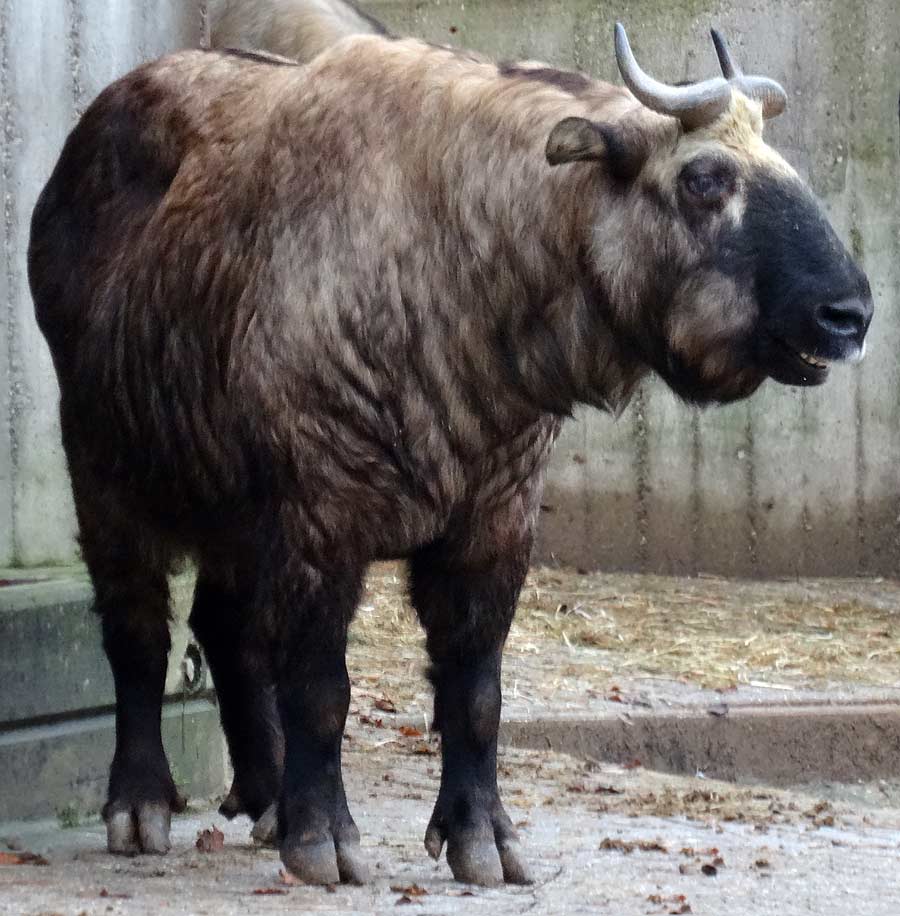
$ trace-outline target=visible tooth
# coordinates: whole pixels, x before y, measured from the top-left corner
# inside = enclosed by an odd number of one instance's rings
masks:
[[[800,351],[799,356],[808,364],[817,368],[827,368],[827,363]]]

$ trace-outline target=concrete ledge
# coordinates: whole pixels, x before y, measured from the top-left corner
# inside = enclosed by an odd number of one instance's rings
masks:
[[[692,775],[699,771],[712,778],[741,782],[759,782],[777,786],[789,786],[820,781],[853,782],[900,777],[900,704],[851,704],[840,706],[788,706],[736,709],[723,715],[701,714],[659,715],[581,719],[540,718],[502,722],[500,742],[514,747],[551,749],[583,758],[628,764],[638,760],[643,767],[663,772]]]
[[[29,727],[0,734],[0,773],[4,774],[0,793],[0,821],[45,818],[65,809],[80,817],[98,812],[105,800],[108,772],[115,745],[115,720],[111,713],[54,724]],[[207,698],[165,706],[162,720],[163,739],[176,782],[188,797],[207,797],[221,791],[225,781],[226,755],[224,741],[220,731],[217,708]]]
[[[0,821],[50,817],[64,808],[82,815],[96,812],[103,803],[115,738],[113,683],[93,606],[93,592],[82,567],[0,572],[0,579],[14,581],[16,577],[33,580],[0,587],[0,774]],[[208,796],[224,790],[226,753],[208,671],[185,625],[192,587],[190,576],[180,576],[172,584],[174,622],[163,718],[163,737],[176,780],[188,796]]]

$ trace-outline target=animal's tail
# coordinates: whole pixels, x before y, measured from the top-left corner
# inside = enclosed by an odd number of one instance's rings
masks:
[[[237,48],[249,50],[262,50],[293,58],[305,63],[344,37],[357,34],[390,34],[384,26],[348,0],[211,0],[209,7],[211,27],[211,43],[214,48]]]

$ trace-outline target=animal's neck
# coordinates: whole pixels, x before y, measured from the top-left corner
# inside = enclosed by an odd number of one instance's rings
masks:
[[[468,274],[474,295],[467,308],[477,307],[486,325],[482,338],[466,340],[470,348],[483,351],[487,341],[510,405],[523,410],[568,416],[577,402],[619,412],[646,369],[624,350],[608,320],[610,309],[591,279],[588,261],[597,197],[596,176],[586,164],[554,171],[535,156],[504,164],[493,163],[492,186],[479,188],[484,209],[497,208],[491,219],[493,237],[489,256],[477,257],[459,267]],[[478,226],[468,227],[464,237],[477,237]],[[498,188],[504,189],[502,198],[497,200]]]

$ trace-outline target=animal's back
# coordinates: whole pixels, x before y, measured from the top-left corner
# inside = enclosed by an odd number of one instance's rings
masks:
[[[97,473],[153,506],[178,506],[177,514],[191,515],[240,496],[235,490],[246,473],[246,456],[221,370],[239,315],[241,256],[253,213],[225,205],[216,195],[227,195],[241,177],[209,174],[218,167],[233,168],[234,150],[266,116],[267,88],[276,94],[280,74],[301,69],[233,55],[182,52],[141,67],[110,86],[94,101],[71,134],[33,213],[28,268],[36,317],[53,355],[60,383],[63,433],[70,464],[104,465]],[[230,109],[236,122],[219,117]]]
[[[430,536],[470,486],[509,418],[491,416],[496,401],[467,376],[493,359],[483,289],[499,258],[511,256],[488,226],[480,189],[492,151],[484,142],[500,118],[513,122],[505,142],[526,149],[537,174],[544,134],[536,111],[544,106],[553,118],[577,102],[556,89],[535,84],[519,90],[491,64],[412,42],[351,38],[317,58],[311,68],[216,52],[184,52],[139,69],[103,92],[73,132],[34,215],[30,264],[36,311],[61,376],[63,424],[103,430],[101,437],[66,436],[97,461],[114,460],[103,472],[158,513],[160,505],[177,505],[170,528],[201,518],[221,519],[228,507],[251,504],[262,495],[319,500],[328,492],[336,524],[349,524],[364,500],[379,533],[378,519],[401,518],[407,540],[375,549],[389,553]],[[536,175],[529,200],[510,200],[497,231],[513,233],[519,245],[543,226],[533,214],[516,208],[539,208],[543,178]],[[429,111],[445,114],[440,136],[417,129]],[[514,462],[497,457],[491,466],[513,468],[508,481],[493,481],[494,493],[515,485]],[[520,292],[499,290],[486,305],[498,310]],[[559,268],[550,267],[533,284],[558,282]],[[481,86],[494,92],[490,105],[479,104]],[[463,165],[471,170],[468,184],[458,182]],[[517,435],[513,450],[529,449]]]

